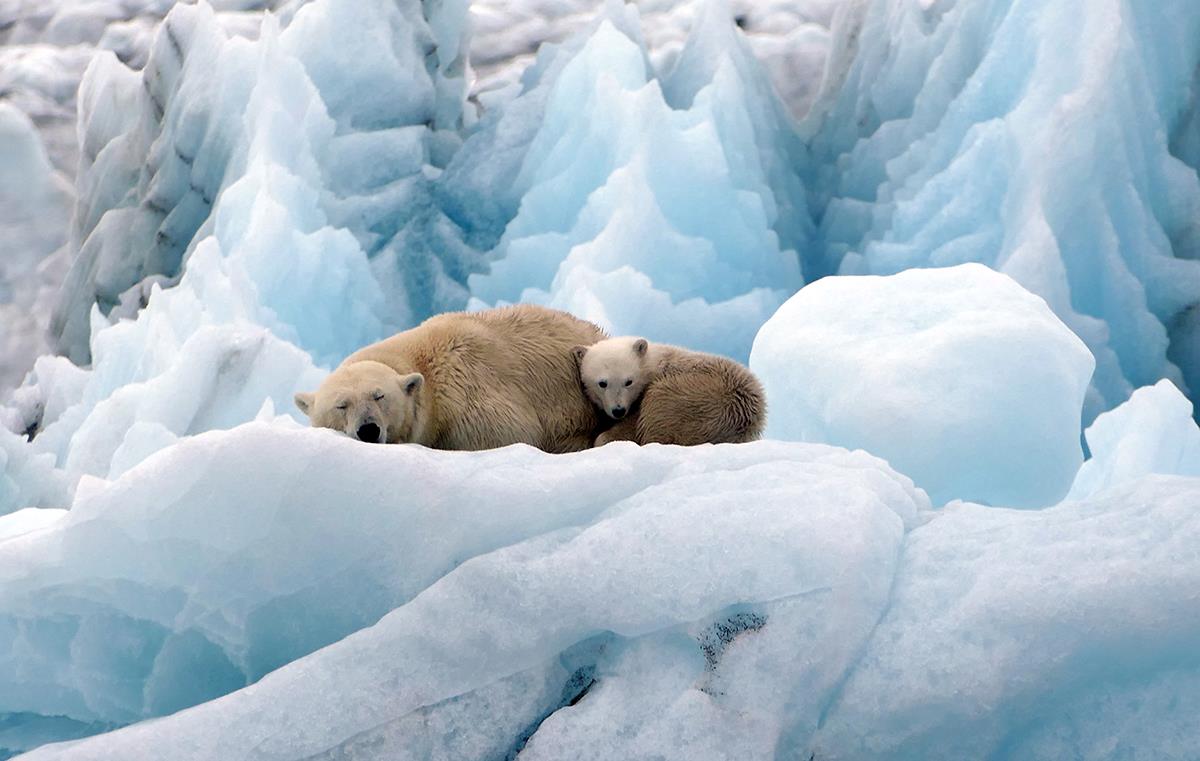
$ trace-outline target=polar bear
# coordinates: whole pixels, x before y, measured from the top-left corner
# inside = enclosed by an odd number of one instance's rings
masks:
[[[353,353],[312,393],[296,393],[295,402],[315,427],[333,428],[361,441],[383,443],[416,443],[438,449],[481,450],[522,442],[556,454],[589,448],[602,419],[579,391],[578,369],[571,355],[573,345],[593,343],[606,337],[597,326],[560,311],[529,305],[521,305],[471,313],[448,313],[433,317],[416,327]]]
[[[651,343],[639,337],[618,337],[572,348],[585,394],[595,406],[617,423],[596,438],[596,447],[615,440],[686,445],[750,441],[760,437],[765,425],[766,401],[761,384],[748,369],[729,359],[669,345]]]

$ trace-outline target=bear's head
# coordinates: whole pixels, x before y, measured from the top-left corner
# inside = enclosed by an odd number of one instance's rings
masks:
[[[418,440],[420,428],[421,394],[424,378],[420,373],[401,374],[389,366],[373,361],[358,361],[340,367],[330,374],[315,393],[297,393],[294,402],[309,418],[313,426],[333,429],[364,442],[375,443],[403,443]]]
[[[599,408],[616,421],[624,418],[640,400],[649,376],[647,365],[648,342],[644,338],[630,337],[618,337],[604,340],[590,346],[577,346],[573,349],[579,368],[581,381],[588,398]]]

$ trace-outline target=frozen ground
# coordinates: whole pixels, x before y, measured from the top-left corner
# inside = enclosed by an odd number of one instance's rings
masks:
[[[204,4],[0,1],[0,383],[34,370],[0,409],[0,756],[31,750],[30,758],[481,759],[635,758],[924,759],[1193,758],[1200,738],[1200,433],[1189,397],[1200,384],[1200,7],[1183,0],[1147,5],[1111,0],[877,0],[737,3],[474,3],[463,0],[328,0]],[[771,441],[695,449],[619,446],[557,458],[519,446],[478,454],[367,446],[305,427],[290,400],[353,349],[440,311],[515,301],[555,304],[605,325],[748,360],[768,389]]]

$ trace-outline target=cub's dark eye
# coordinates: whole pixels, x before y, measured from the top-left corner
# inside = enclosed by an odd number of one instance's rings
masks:
[[[336,409],[344,411],[344,410],[348,409],[349,404],[344,402],[337,405],[336,404]]]
[[[373,397],[374,401],[382,401],[385,397],[386,396],[382,393],[376,393]]]
[[[631,386],[633,382],[632,379],[629,379],[625,381],[624,385],[627,387]]]
[[[602,389],[607,388],[608,384],[606,380],[603,380],[598,382],[598,386]]]

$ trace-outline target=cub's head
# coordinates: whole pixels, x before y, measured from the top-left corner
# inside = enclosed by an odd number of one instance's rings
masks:
[[[573,349],[579,367],[581,381],[587,395],[595,405],[616,421],[624,418],[640,399],[647,382],[647,361],[648,343],[644,338],[630,337],[618,337],[601,341],[591,346],[578,346]]]
[[[338,368],[326,379],[315,393],[297,393],[294,402],[309,418],[313,426],[333,429],[364,442],[375,443],[400,443],[414,440],[420,409],[420,395],[424,379],[420,372],[402,375],[386,365],[372,361],[359,361]]]

